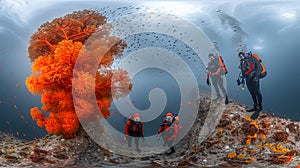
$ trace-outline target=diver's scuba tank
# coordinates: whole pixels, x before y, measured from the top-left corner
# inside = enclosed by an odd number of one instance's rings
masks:
[[[133,114],[131,114],[126,117],[124,117],[124,120],[125,124],[130,120],[132,119]]]

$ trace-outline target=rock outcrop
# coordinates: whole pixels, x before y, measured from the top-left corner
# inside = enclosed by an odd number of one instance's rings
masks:
[[[20,140],[4,133],[0,133],[0,167],[81,167],[140,166],[154,166],[158,167],[171,166],[212,167],[239,167],[243,166],[248,167],[297,167],[300,163],[300,136],[299,123],[288,120],[275,117],[262,113],[259,118],[253,121],[250,117],[251,113],[245,112],[247,107],[232,101],[226,106],[217,126],[212,132],[210,136],[199,144],[199,135],[204,124],[204,121],[211,109],[221,104],[218,102],[211,102],[206,97],[201,100],[198,116],[192,128],[189,132],[175,147],[176,153],[169,155],[161,154],[138,158],[122,156],[118,155],[107,149],[100,146],[96,143],[81,129],[76,138],[70,139],[63,139],[61,136],[49,135],[37,140],[29,141]]]

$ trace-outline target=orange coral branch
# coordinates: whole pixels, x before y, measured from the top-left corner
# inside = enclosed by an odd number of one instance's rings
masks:
[[[77,36],[84,34],[86,33],[84,32],[80,32],[76,34],[70,36],[69,39],[70,39]]]
[[[97,73],[96,79],[85,71],[91,67],[89,58],[94,58],[94,53],[100,49],[107,47],[104,41],[111,41],[119,38],[110,36],[110,32],[106,30],[102,32],[105,38],[101,38],[97,39],[88,46],[83,46],[83,44],[96,29],[97,27],[106,23],[106,18],[97,13],[89,10],[84,10],[68,15],[65,17],[55,19],[51,22],[42,25],[35,34],[31,37],[29,49],[29,56],[34,63],[32,67],[32,75],[26,79],[26,84],[30,92],[34,94],[38,94],[42,95],[41,101],[43,105],[41,111],[36,107],[31,110],[32,119],[36,121],[37,125],[46,129],[48,133],[62,135],[66,138],[71,138],[79,127],[79,120],[76,115],[82,117],[86,121],[96,121],[100,117],[107,118],[111,115],[109,109],[112,99],[112,95],[110,91],[111,87],[119,89],[117,94],[122,95],[128,94],[128,91],[123,90],[126,83],[130,83],[126,71],[122,71],[118,72],[116,78],[112,79],[113,70],[110,68],[113,62],[112,54],[119,54],[123,51],[121,46],[107,52],[103,62],[105,65],[105,74]],[[89,49],[86,53],[86,62],[83,62],[82,68],[76,72],[77,76],[73,78],[74,68],[78,55],[83,47]],[[90,88],[94,86],[95,79],[98,83],[96,84],[97,100],[97,104],[95,105],[84,97],[88,94]],[[76,112],[74,108],[72,85],[79,98],[76,102],[81,107]],[[98,105],[101,110],[101,114],[92,113]],[[121,85],[112,86],[116,82]],[[50,115],[43,115],[47,113]]]
[[[64,37],[67,41],[69,39],[67,34],[64,28],[61,28],[62,31],[64,35]]]
[[[62,38],[65,38],[65,36],[59,33],[56,34]]]
[[[54,46],[46,39],[43,40],[49,47],[54,48],[56,47]]]

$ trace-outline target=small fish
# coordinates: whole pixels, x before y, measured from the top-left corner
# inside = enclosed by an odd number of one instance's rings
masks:
[[[17,82],[16,87],[19,87],[21,85],[18,83]]]
[[[16,104],[15,106],[14,104],[14,108],[17,110],[18,109]]]
[[[19,135],[19,132],[17,130],[16,135],[20,136]]]
[[[187,102],[187,104],[191,105],[193,103],[191,102]]]
[[[22,115],[19,117],[22,119],[24,119],[24,116]]]

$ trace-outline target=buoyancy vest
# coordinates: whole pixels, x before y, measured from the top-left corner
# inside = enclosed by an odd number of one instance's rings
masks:
[[[222,57],[223,56],[218,56],[218,58],[220,65],[221,66],[224,73],[226,75],[228,72],[227,68]]]
[[[259,69],[261,69],[260,76],[258,77],[263,78],[267,75],[267,73],[266,69],[262,61],[258,55],[256,54],[251,54],[253,58],[254,58],[258,61],[261,68]]]
[[[130,124],[128,128],[128,134],[132,136],[143,136],[142,130],[143,128],[143,123],[141,121],[137,122],[133,121],[134,120],[129,120]]]

